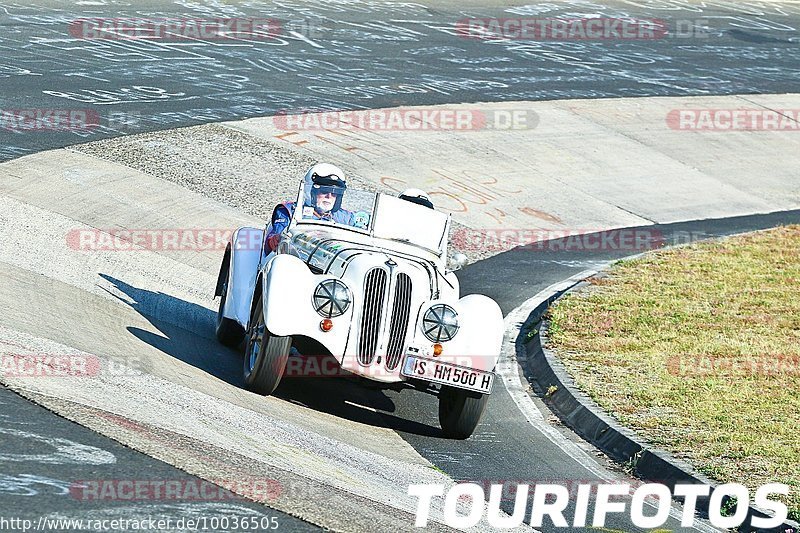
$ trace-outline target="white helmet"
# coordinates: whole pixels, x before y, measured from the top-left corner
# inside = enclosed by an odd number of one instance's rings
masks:
[[[398,195],[401,199],[433,209],[435,208],[428,194],[420,189],[410,188],[405,190]]]
[[[336,200],[332,211],[336,211],[341,208],[342,197],[346,189],[346,182],[344,178],[345,174],[341,169],[334,165],[326,163],[318,163],[309,168],[304,178],[304,205],[309,206],[316,206],[316,194],[320,192],[332,192],[336,195]]]

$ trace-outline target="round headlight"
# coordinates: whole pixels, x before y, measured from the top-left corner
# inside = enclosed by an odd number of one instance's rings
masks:
[[[423,333],[430,341],[435,342],[449,341],[456,335],[459,329],[457,315],[456,311],[450,306],[443,304],[437,304],[428,309],[423,316],[422,327]]]
[[[324,317],[330,318],[339,316],[345,313],[349,307],[352,301],[349,289],[344,283],[338,280],[331,279],[322,282],[316,287],[313,297],[313,304],[317,313]]]

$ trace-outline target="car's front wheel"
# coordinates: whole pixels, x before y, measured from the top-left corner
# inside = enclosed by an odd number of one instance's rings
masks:
[[[247,334],[247,344],[244,357],[244,379],[247,389],[263,395],[269,395],[276,389],[284,373],[291,347],[292,337],[280,337],[272,335],[267,329],[265,323],[261,296],[259,296],[254,308]]]
[[[465,439],[471,436],[478,424],[484,411],[488,399],[487,395],[446,386],[442,386],[439,396],[439,419],[444,435],[449,438]]]

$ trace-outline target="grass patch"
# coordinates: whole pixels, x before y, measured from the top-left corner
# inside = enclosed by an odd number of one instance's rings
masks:
[[[784,482],[792,487],[786,502],[794,519],[800,518],[800,226],[788,226],[736,237],[658,252],[613,266],[607,277],[594,279],[589,288],[566,296],[551,309],[549,339],[578,386],[618,420],[658,446],[687,461],[716,481],[743,483],[752,490],[767,482]]]

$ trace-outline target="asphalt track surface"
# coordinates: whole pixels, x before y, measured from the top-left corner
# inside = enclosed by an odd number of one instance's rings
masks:
[[[462,8],[361,8],[350,2],[310,8],[288,3],[267,13],[246,6],[229,12],[195,11],[174,5],[92,6],[91,11],[51,4],[21,6],[0,4],[0,51],[0,109],[96,109],[101,124],[88,130],[64,132],[0,130],[0,159],[108,136],[301,109],[342,109],[494,100],[777,92],[796,90],[800,53],[797,48],[800,14],[787,7],[780,11],[765,4],[745,15],[722,3],[702,10],[687,3],[592,6],[610,16],[630,15],[708,21],[709,35],[647,42],[591,43],[516,43],[462,39],[440,28],[467,16],[545,16],[586,11],[586,4],[568,3],[551,13],[498,7]],[[64,481],[83,478],[128,479],[133,478],[190,479],[186,474],[49,413],[2,388],[3,415],[0,430],[0,507],[19,517],[36,519],[44,513],[68,516],[88,509],[72,497]],[[594,474],[529,426],[504,390],[499,388],[476,435],[468,441],[442,440],[435,417],[436,401],[431,397],[375,391],[369,396],[382,424],[399,432],[418,452],[455,479],[478,481],[504,480],[566,482],[597,479]],[[142,43],[79,41],[70,38],[66,25],[77,17],[212,16],[265,16],[287,19],[311,20],[327,35],[322,49],[310,42],[321,37],[283,39],[279,45],[270,42],[216,43]],[[459,274],[463,292],[481,292],[498,300],[505,314],[550,284],[629,252],[520,251],[504,253],[469,267]],[[669,240],[727,235],[800,220],[799,212],[657,226]],[[348,419],[376,418],[344,402],[351,384],[327,379],[312,395],[307,385],[286,380],[277,394]],[[114,461],[92,465],[45,461],[58,437],[112,454]],[[232,511],[204,503],[182,503],[175,506],[152,504],[143,508],[169,516]],[[311,527],[263,506],[236,501],[242,512],[280,516],[281,530]],[[123,502],[93,502],[93,511],[114,515]],[[612,519],[606,527],[633,530],[623,519]],[[577,440],[570,432],[562,431],[565,439]],[[327,38],[343,31],[340,39]]]
[[[339,1],[314,3],[289,0],[226,3],[131,0],[66,3],[40,0],[23,4],[0,1],[0,110],[88,110],[94,118],[86,128],[72,122],[67,130],[27,130],[5,122],[0,129],[0,161],[28,153],[112,136],[225,120],[307,110],[372,108],[466,102],[648,96],[777,93],[796,91],[800,71],[800,5],[753,1],[633,0],[601,2],[567,1],[557,3],[432,1],[419,3]],[[646,40],[531,40],[466,38],[455,30],[459,20],[486,17],[584,17],[662,19],[669,31],[661,38]],[[212,17],[245,19],[266,17],[278,21],[275,31],[253,38],[202,40],[188,38],[131,40],[82,38],[80,19],[200,19]]]
[[[191,476],[70,422],[32,404],[3,388],[0,393],[4,407],[0,435],[0,461],[3,473],[0,497],[0,505],[18,517],[36,521],[40,516],[81,518],[163,516],[175,520],[191,516],[251,516],[255,513],[278,517],[282,530],[303,530],[312,527],[291,517],[245,501],[221,502],[130,502],[110,500],[83,501],[75,497],[75,480],[98,479],[139,479],[196,480]],[[436,399],[425,395],[368,390],[347,380],[328,379],[285,379],[275,393],[278,397],[347,419],[394,429],[427,459],[454,479],[483,483],[513,480],[519,483],[597,483],[597,469],[614,468],[601,458],[578,464],[565,448],[528,424],[504,388],[496,387],[483,420],[472,439],[459,442],[442,438],[436,418]],[[584,270],[630,254],[630,250],[604,251],[564,250],[565,242],[553,241],[542,245],[543,250],[512,250],[471,266],[458,273],[464,292],[482,291],[500,301],[505,314],[553,283]],[[800,210],[780,213],[678,223],[641,228],[661,235],[666,244],[723,236],[800,221]],[[236,373],[240,363],[221,358],[206,370],[218,376]],[[85,447],[81,460],[57,460],[61,448],[78,445]],[[610,515],[606,526],[611,529],[637,531],[623,516]],[[572,441],[591,452],[591,448],[566,430],[560,429],[563,439]],[[375,412],[355,406],[349,399],[374,408]],[[664,527],[677,530],[681,529],[673,520]],[[511,500],[504,502],[504,509],[510,512]],[[543,526],[543,532],[558,529]]]
[[[43,516],[53,521],[39,531],[62,530],[54,524],[56,520],[80,520],[143,519],[172,520],[169,531],[177,530],[179,519],[210,520],[236,516],[269,524],[269,520],[274,517],[281,531],[306,531],[319,529],[296,518],[235,496],[221,488],[217,493],[201,480],[60,417],[0,386],[0,512],[0,518],[28,520],[37,525]],[[155,503],[146,499],[110,498],[91,492],[97,480],[109,480],[115,488],[114,481],[137,480],[149,483],[165,482],[180,483],[178,490],[185,494],[193,487],[205,490],[214,497],[192,499],[164,498]]]

